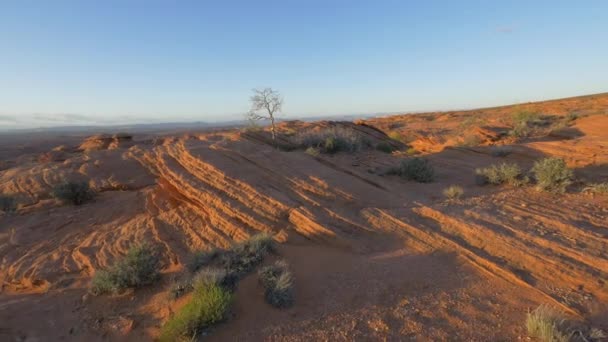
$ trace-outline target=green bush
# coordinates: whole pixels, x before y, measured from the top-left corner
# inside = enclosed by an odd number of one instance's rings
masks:
[[[6,213],[10,213],[14,212],[17,208],[17,203],[14,197],[5,195],[0,195],[0,211],[2,211]]]
[[[546,191],[561,193],[565,192],[566,188],[572,183],[573,175],[572,170],[568,169],[564,160],[559,158],[546,158],[534,163],[532,170],[536,180],[538,189]]]
[[[80,205],[84,203],[93,198],[94,194],[90,188],[88,182],[67,182],[56,186],[53,190],[53,196],[58,199],[65,203],[70,203],[76,205]]]
[[[451,186],[445,189],[444,189],[443,193],[446,198],[451,199],[457,199],[461,198],[464,193],[464,191],[462,187],[455,185],[451,185]]]
[[[521,186],[528,183],[529,179],[523,175],[521,170],[517,164],[511,163],[503,163],[499,165],[492,165],[489,167],[475,170],[478,178],[478,184],[482,185],[486,183],[489,183],[494,185],[507,184],[514,186]]]
[[[93,278],[91,286],[91,293],[97,295],[105,293],[118,292],[127,288],[137,288],[142,286],[151,284],[159,278],[160,257],[157,251],[148,244],[142,244],[130,248],[124,258],[120,260],[109,269],[98,271]]]
[[[225,319],[232,301],[232,294],[227,290],[215,284],[200,282],[195,285],[191,301],[187,303],[184,307],[166,322],[161,329],[159,341],[164,341],[171,342],[184,340],[189,341],[196,337],[207,328]]]
[[[428,183],[434,181],[434,170],[432,166],[427,160],[420,158],[413,158],[402,161],[399,167],[391,171],[391,173],[395,173],[408,180],[412,180],[423,183]]]
[[[397,150],[398,149],[391,144],[387,142],[381,142],[376,145],[376,149],[382,152],[387,153],[391,153]]]
[[[567,342],[571,340],[571,334],[566,333],[565,320],[559,316],[562,316],[554,310],[547,306],[542,305],[533,311],[527,314],[526,321],[526,327],[529,335],[536,338],[544,342]]]
[[[262,268],[258,273],[260,281],[265,290],[265,298],[267,302],[273,306],[280,308],[290,307],[293,303],[294,299],[293,288],[293,278],[287,263],[284,261],[277,261],[275,264]]]

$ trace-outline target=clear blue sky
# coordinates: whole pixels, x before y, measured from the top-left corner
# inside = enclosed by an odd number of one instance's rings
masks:
[[[40,126],[69,123],[78,124],[236,119],[246,112],[251,88],[269,86],[280,90],[285,98],[284,117],[297,116],[429,110],[479,107],[608,91],[608,1],[358,1],[354,0],[210,1],[172,1],[0,0],[0,127]]]

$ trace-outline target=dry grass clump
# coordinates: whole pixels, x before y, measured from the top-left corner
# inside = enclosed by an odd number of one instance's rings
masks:
[[[5,195],[0,195],[0,211],[2,211],[6,213],[10,213],[14,212],[17,208],[17,203],[15,198],[11,196]]]
[[[574,176],[572,170],[568,169],[564,160],[559,158],[546,158],[536,162],[535,163],[532,169],[534,175],[537,182],[537,189],[552,192],[561,193],[565,192],[567,186],[571,184]]]
[[[202,266],[206,266],[217,260],[218,265],[224,267],[227,272],[241,275],[248,272],[262,261],[265,255],[275,250],[275,243],[271,234],[265,233],[259,233],[244,241],[235,244],[226,250],[213,249],[208,251],[198,252],[195,256],[190,268],[193,272]]]
[[[132,246],[123,259],[120,260],[109,269],[97,272],[93,278],[90,292],[95,295],[120,291],[127,288],[135,288],[151,284],[159,278],[160,258],[158,253],[155,248],[147,244]]]
[[[595,194],[608,194],[608,182],[603,182],[605,183],[596,183],[587,185],[583,190],[583,192],[585,192]]]
[[[80,205],[90,200],[94,197],[94,192],[90,188],[88,182],[66,182],[55,187],[52,193],[54,197],[60,200],[65,203],[70,203],[76,205]]]
[[[388,171],[389,174],[396,174],[406,179],[415,181],[423,183],[431,183],[434,179],[434,169],[430,163],[426,159],[418,158],[410,158],[402,161],[399,167],[393,168]]]
[[[274,251],[275,247],[274,241],[271,235],[263,233],[254,236],[247,240],[234,245],[228,250],[224,252],[220,255],[219,263],[229,272],[238,276],[242,275],[250,271],[261,262],[267,253]]]
[[[541,305],[533,311],[528,313],[526,319],[526,327],[529,335],[536,338],[544,342],[567,342],[571,340],[572,335],[566,332],[565,322],[560,313],[550,307],[545,305]]]
[[[295,143],[300,146],[307,149],[311,147],[317,149],[322,153],[331,154],[343,151],[346,152],[356,152],[370,145],[369,141],[360,133],[352,128],[338,126],[336,127],[330,127],[316,130],[311,129],[294,136]]]
[[[189,341],[194,339],[205,329],[212,325],[224,320],[232,302],[232,295],[229,291],[217,284],[210,282],[201,281],[194,284],[194,288],[191,301],[187,303],[184,307],[172,317],[162,326],[159,341]]]
[[[452,185],[447,188],[443,190],[443,193],[446,198],[452,200],[456,200],[461,198],[464,193],[464,189],[460,186],[454,185]]]
[[[477,183],[480,185],[488,184],[487,183],[495,185],[508,184],[514,186],[521,186],[528,183],[529,179],[522,172],[518,165],[514,163],[504,163],[497,165],[492,165],[485,168],[481,168],[476,170]]]
[[[262,268],[258,273],[260,281],[265,290],[265,298],[268,303],[278,308],[284,308],[292,306],[294,300],[293,287],[293,277],[288,265],[285,261],[277,261],[275,264]]]

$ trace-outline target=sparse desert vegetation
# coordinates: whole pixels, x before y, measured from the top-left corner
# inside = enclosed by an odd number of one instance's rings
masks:
[[[229,272],[239,276],[249,272],[261,262],[267,253],[274,251],[275,247],[274,241],[271,235],[262,233],[256,235],[245,241],[236,244],[220,255],[220,264]]]
[[[193,286],[192,299],[162,326],[159,338],[159,341],[165,341],[169,342],[178,341],[190,341],[196,338],[207,328],[225,319],[233,298],[232,294],[226,289],[216,283],[204,281],[198,281]]]
[[[606,244],[600,233],[606,227],[606,148],[607,116],[597,114],[608,108],[608,95],[502,108],[389,116],[355,121],[276,121],[276,143],[268,126],[252,130],[228,129],[137,135],[127,144],[107,133],[88,137],[67,136],[29,147],[30,155],[22,155],[19,145],[4,144],[0,166],[0,193],[19,200],[19,209],[13,214],[0,213],[0,278],[3,285],[0,303],[6,313],[0,340],[28,339],[121,340],[272,340],[361,339],[400,340],[422,336],[430,340],[511,340],[567,337],[574,341],[600,341],[607,328],[596,314],[608,303],[605,285]],[[61,202],[88,204],[81,206],[60,206],[48,190],[60,179],[87,179],[88,187],[78,187]],[[522,116],[531,132],[528,139],[516,139],[507,133],[513,128],[512,113],[522,110],[538,114],[538,118]],[[542,303],[565,311],[568,321],[546,320],[541,309],[525,313]],[[464,129],[482,140],[477,148],[454,148]],[[560,134],[549,134],[551,128],[568,123]],[[482,183],[512,186],[475,186],[474,175]],[[553,193],[534,191],[534,185]],[[99,194],[91,201],[91,188]]]
[[[420,158],[413,158],[409,159],[403,160],[399,166],[388,171],[391,174],[396,174],[408,180],[413,180],[417,182],[424,183],[429,183],[433,181],[435,177],[434,169],[430,163],[426,159]]]
[[[370,143],[365,137],[350,127],[342,127],[331,127],[314,130],[310,130],[297,134],[294,138],[295,143],[303,148],[307,149],[312,148],[316,149],[322,153],[331,154],[339,152],[354,152],[359,151],[364,148],[369,147]]]
[[[56,186],[53,190],[53,196],[61,201],[65,203],[69,203],[75,205],[81,205],[90,200],[94,197],[94,193],[90,188],[88,182],[66,182]]]
[[[258,274],[260,281],[264,288],[265,292],[265,298],[268,303],[278,308],[283,308],[290,307],[294,303],[293,282],[293,276],[286,261],[280,260],[271,265],[261,268]]]
[[[514,113],[512,118],[512,122],[513,127],[509,133],[512,136],[519,138],[524,138],[528,136],[532,133],[533,127],[541,122],[540,115],[534,112],[523,110],[521,110]]]
[[[562,315],[554,309],[546,305],[542,305],[527,314],[526,323],[526,327],[529,335],[536,338],[544,342],[570,342],[573,334],[566,332],[565,322],[566,322]]]
[[[159,278],[160,262],[158,251],[152,246],[148,244],[142,244],[131,247],[124,258],[120,260],[108,269],[98,271],[93,278],[90,291],[96,295],[107,293],[115,293],[128,288],[136,288],[152,284]]]
[[[195,272],[201,268],[207,265],[217,258],[218,258],[222,251],[216,248],[213,248],[208,250],[196,251],[193,255],[191,260],[188,264],[188,269],[189,267],[190,272]]]
[[[583,192],[591,193],[596,194],[608,194],[608,182],[603,182],[605,183],[596,183],[587,185],[583,190]]]
[[[443,190],[443,193],[446,198],[451,200],[455,200],[459,199],[463,196],[464,192],[464,189],[460,186],[454,185],[452,185],[447,188]]]
[[[514,186],[521,186],[528,183],[528,176],[523,175],[522,171],[518,165],[514,163],[503,163],[499,164],[495,164],[485,168],[476,169],[477,184],[482,185],[487,183],[495,185],[508,184]]]
[[[535,162],[535,163],[532,169],[534,175],[537,182],[537,188],[541,190],[553,192],[563,193],[572,182],[574,176],[572,171],[567,166],[564,160],[560,158],[546,158]]]

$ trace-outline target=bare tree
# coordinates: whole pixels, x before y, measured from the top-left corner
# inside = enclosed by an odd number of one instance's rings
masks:
[[[275,114],[281,111],[283,100],[279,92],[274,90],[271,88],[266,88],[264,89],[253,89],[254,94],[250,97],[251,107],[250,111],[246,114],[249,120],[261,120],[266,119],[271,121],[271,127],[272,139],[276,144],[276,137]]]

